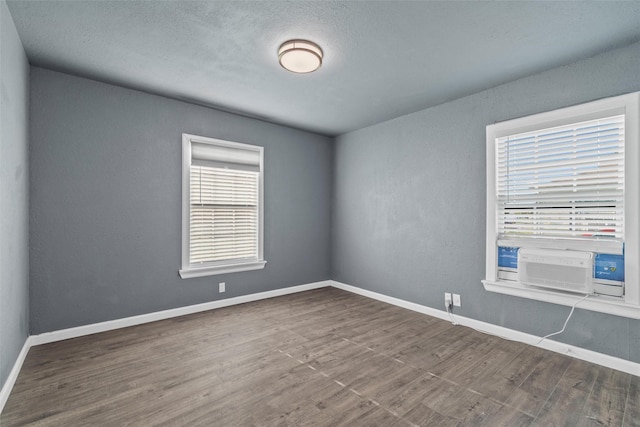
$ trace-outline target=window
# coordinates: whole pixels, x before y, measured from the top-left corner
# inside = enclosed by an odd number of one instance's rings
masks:
[[[533,287],[519,282],[517,252],[563,254],[574,258],[580,252],[593,256],[594,297],[582,303],[581,307],[632,317],[640,318],[640,291],[638,268],[638,177],[639,160],[638,115],[639,93],[634,93],[487,126],[487,252],[485,289],[493,291],[564,304],[572,304],[579,297],[562,291]]]
[[[181,278],[187,278],[259,269],[263,268],[266,262],[263,258],[263,147],[183,134],[183,192],[182,259]]]

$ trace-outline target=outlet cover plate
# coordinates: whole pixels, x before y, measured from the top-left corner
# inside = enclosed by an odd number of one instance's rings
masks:
[[[459,294],[453,294],[453,305],[457,307],[461,307],[461,299]]]
[[[452,302],[452,294],[450,293],[445,293],[445,305],[447,305]]]
[[[219,291],[220,293],[224,293],[226,289],[225,282],[220,282],[219,285]]]

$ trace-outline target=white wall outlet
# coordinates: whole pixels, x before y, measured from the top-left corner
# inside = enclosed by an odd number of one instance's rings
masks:
[[[224,293],[226,289],[225,288],[225,282],[220,282],[219,285],[219,293]]]
[[[453,294],[453,305],[459,307],[461,307],[461,299],[459,294]]]
[[[452,304],[452,297],[451,293],[445,293],[445,307],[449,308],[448,307]]]

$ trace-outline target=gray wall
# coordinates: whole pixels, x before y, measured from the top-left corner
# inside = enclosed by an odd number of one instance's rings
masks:
[[[25,54],[6,4],[3,0],[0,4],[0,79],[1,89],[0,112],[0,388],[3,386],[29,333],[28,270],[28,205],[29,199],[28,134],[29,67]]]
[[[332,144],[329,138],[173,100],[38,68],[31,68],[31,210],[31,267],[30,274],[31,330],[34,334],[199,303],[330,279],[330,205]],[[181,252],[181,136],[182,132],[265,146],[265,224],[264,247],[267,264],[264,270],[182,280],[178,275]],[[218,282],[226,282],[226,293],[218,294]]]
[[[455,311],[461,315],[537,335],[543,335],[560,330],[570,308],[551,304],[486,292],[481,284],[485,271],[485,217],[486,195],[485,126],[492,123],[606,97],[640,90],[640,43],[573,64],[535,75],[454,101],[337,137],[334,150],[332,262],[334,280],[439,309],[443,309],[445,291],[462,294],[462,308]],[[553,339],[640,363],[640,321],[577,309],[565,333]]]

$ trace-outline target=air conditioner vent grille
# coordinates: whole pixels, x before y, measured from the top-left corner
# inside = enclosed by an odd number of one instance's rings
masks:
[[[522,284],[558,289],[564,291],[593,294],[593,254],[589,252],[531,249],[520,249],[518,256],[518,270],[519,280]]]

